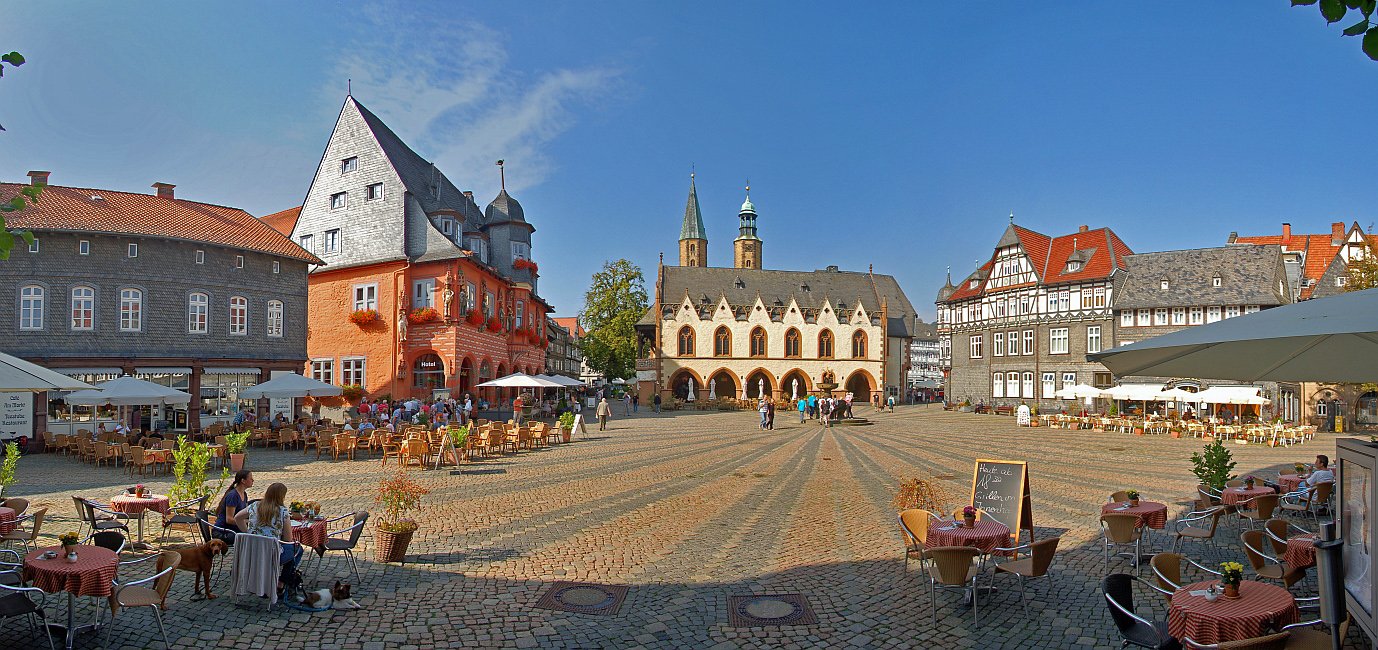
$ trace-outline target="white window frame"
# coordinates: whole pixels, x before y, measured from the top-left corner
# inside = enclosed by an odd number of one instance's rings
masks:
[[[511,244],[512,259],[530,259],[530,244],[525,242],[518,242],[514,241],[509,243]]]
[[[1005,384],[1003,371],[992,374],[992,396],[997,398],[1004,397]]]
[[[90,254],[90,240],[80,240],[78,247],[78,254],[84,256]]]
[[[1188,325],[1199,325],[1204,323],[1204,308],[1199,306],[1189,307]]]
[[[229,301],[229,310],[228,333],[233,336],[242,336],[247,335],[248,327],[248,299],[242,296],[232,296]]]
[[[348,192],[342,191],[330,195],[329,202],[330,210],[346,209],[348,204],[348,200],[347,196]]]
[[[340,229],[336,228],[324,231],[323,248],[323,254],[330,255],[341,253],[341,233]]]
[[[1222,280],[1221,276],[1213,276],[1212,281],[1212,287],[1222,287]]]
[[[1073,386],[1076,384],[1076,372],[1062,372],[1062,387],[1065,388]]]
[[[119,330],[123,332],[140,332],[142,328],[142,314],[143,292],[136,288],[121,288],[119,292]]]
[[[280,262],[275,260],[272,264],[272,274],[280,274]]]
[[[992,355],[996,357],[1000,357],[1004,356],[1004,332],[993,332],[993,342]]]
[[[1121,327],[1134,327],[1134,310],[1125,309],[1120,311],[1121,317]]]
[[[1138,309],[1136,322],[1137,326],[1151,326],[1152,310],[1144,308],[1146,309]]]
[[[1006,397],[1015,398],[1020,397],[1019,388],[1020,385],[1019,372],[1006,372]]]
[[[266,336],[270,337],[279,338],[283,336],[284,326],[284,302],[277,300],[269,300],[267,304],[266,317]]]
[[[207,334],[209,330],[209,295],[202,292],[194,292],[188,295],[187,312],[188,334]]]
[[[1166,308],[1154,308],[1154,325],[1159,326],[1168,325],[1168,318],[1169,310]]]
[[[1322,417],[1328,417],[1328,402],[1323,399],[1318,401],[1316,406],[1317,416]]]
[[[384,198],[384,184],[381,182],[366,185],[365,194],[365,200],[370,201],[379,200]]]
[[[1034,330],[1024,330],[1022,337],[1022,354],[1026,356],[1034,355]]]
[[[44,318],[46,289],[39,285],[24,285],[20,290],[19,329],[29,331],[44,330]]]
[[[348,173],[357,171],[358,167],[358,156],[351,156],[341,160],[340,170],[342,175]]]
[[[1049,399],[1053,398],[1056,391],[1056,372],[1043,372],[1041,375],[1041,388],[1042,392],[1041,397],[1045,399]]]
[[[357,385],[366,389],[367,375],[367,359],[364,357],[341,357],[340,362],[340,385]]]
[[[357,284],[352,286],[353,304],[353,311],[370,310],[378,310],[377,289],[377,283],[370,283],[368,284]]]
[[[1231,318],[1239,316],[1241,312],[1239,305],[1230,305],[1225,307],[1224,314],[1224,318]]]
[[[975,334],[970,336],[969,341],[969,346],[970,358],[975,359],[983,358],[982,341],[982,334]]]
[[[427,278],[429,279],[414,280],[412,292],[412,308],[417,309],[434,306],[435,278]]]
[[[1104,308],[1106,305],[1106,289],[1103,287],[1096,287],[1093,291],[1093,304],[1094,308]]]
[[[1009,331],[1006,338],[1007,348],[1007,356],[1019,356],[1019,331]]]
[[[40,249],[39,238],[35,237],[32,242],[29,243],[28,250],[29,253],[38,253]]]
[[[1244,306],[1243,313],[1246,314],[1258,313],[1261,309],[1261,307],[1257,305]]]
[[[132,259],[138,257],[138,243],[129,243],[127,246],[127,257]]]
[[[71,298],[69,317],[71,331],[91,331],[95,329],[96,323],[96,312],[95,307],[96,293],[93,287],[82,285],[78,285],[71,288],[70,294]],[[79,315],[78,301],[82,302],[85,306]],[[83,294],[78,296],[79,291]]]
[[[1034,376],[1033,372],[1026,371],[1022,373],[1021,381],[1022,385],[1022,396],[1026,398],[1035,398],[1034,389],[1035,389]]]
[[[521,329],[523,326],[525,310],[525,304],[523,300],[517,300],[515,303],[515,329]],[[802,346],[802,339],[801,341],[801,348]]]
[[[1099,325],[1087,326],[1086,332],[1087,334],[1087,353],[1096,353],[1101,351],[1102,347],[1102,331]]]
[[[243,255],[237,255],[235,262],[235,268],[240,269],[245,268],[245,259]]]
[[[1175,326],[1186,325],[1186,309],[1182,307],[1173,307],[1171,313],[1171,324]]]
[[[335,361],[331,358],[313,358],[310,362],[312,378],[330,384],[335,384],[334,379]]]
[[[308,252],[314,253],[313,247],[314,245],[314,236],[311,234],[304,234],[299,236],[299,245]]]
[[[1065,328],[1049,328],[1049,343],[1048,354],[1068,354],[1069,346],[1069,329]]]
[[[1221,306],[1208,306],[1206,313],[1206,323],[1213,323],[1222,320],[1222,310]]]
[[[205,261],[205,254],[204,250],[196,250],[194,257],[195,264],[203,265]]]

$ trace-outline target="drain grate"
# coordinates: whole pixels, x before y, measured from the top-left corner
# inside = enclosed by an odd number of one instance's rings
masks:
[[[551,610],[598,615],[612,615],[617,613],[625,600],[629,588],[624,585],[604,585],[593,583],[558,581],[538,599],[536,607]]]
[[[796,625],[816,625],[818,620],[804,596],[800,594],[764,594],[760,595],[737,595],[729,596],[728,610],[730,626],[742,628],[749,627]]]

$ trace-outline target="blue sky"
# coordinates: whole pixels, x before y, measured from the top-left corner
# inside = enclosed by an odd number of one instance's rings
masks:
[[[710,239],[710,264],[728,265],[745,179],[750,178],[768,268],[809,269],[832,265],[895,274],[925,318],[948,265],[961,277],[989,253],[1012,213],[1019,224],[1053,235],[1106,224],[1138,251],[1222,245],[1229,232],[1273,233],[1287,220],[1299,231],[1326,231],[1334,219],[1372,224],[1372,153],[1365,118],[1378,103],[1378,66],[1314,10],[1276,2],[1016,3],[977,10],[964,3],[523,3],[97,3],[29,4],[0,23],[0,49],[22,51],[31,61],[0,80],[0,179],[21,182],[27,169],[52,170],[52,183],[144,192],[154,180],[177,183],[179,197],[237,206],[261,215],[301,203],[351,77],[355,95],[484,205],[498,190],[494,159],[507,159],[509,186],[536,227],[533,252],[542,267],[541,291],[565,315],[578,311],[589,276],[605,260],[628,256],[653,280],[658,252],[674,262],[690,167],[695,166]]]

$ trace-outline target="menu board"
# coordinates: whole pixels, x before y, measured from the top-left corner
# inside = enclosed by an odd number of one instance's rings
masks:
[[[0,441],[33,436],[33,394],[26,392],[7,392],[0,394]]]
[[[977,459],[973,478],[972,505],[984,511],[987,516],[1007,526],[1017,537],[1020,530],[1027,529],[1032,534],[1032,515],[1026,462]]]

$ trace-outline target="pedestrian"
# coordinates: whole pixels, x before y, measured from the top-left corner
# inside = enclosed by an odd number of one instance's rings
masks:
[[[631,396],[632,412],[634,413],[638,412],[639,408],[639,394],[634,394]]]
[[[524,402],[522,395],[518,394],[513,400],[512,402],[513,422],[517,424],[521,424],[521,415]]]
[[[660,414],[661,410],[662,398],[659,392],[656,392],[653,398],[654,413]]]
[[[624,409],[624,415],[630,415],[632,411],[632,398],[630,393],[625,393],[623,397]]]
[[[830,418],[831,412],[831,397],[819,401],[818,407],[820,416],[823,422],[824,427],[827,428],[831,426]]]
[[[775,414],[775,404],[773,400],[767,400],[767,417],[766,430],[773,430],[773,425]]]
[[[801,397],[798,401],[797,408],[799,413],[800,423],[803,424],[805,423],[805,418],[807,406],[807,400]]]
[[[818,400],[817,396],[813,395],[809,395],[807,399],[807,414],[809,418],[815,418],[817,410]]]
[[[893,394],[890,394],[887,399],[887,412],[893,412],[895,404],[895,398]]]
[[[606,430],[607,422],[611,414],[611,408],[606,398],[602,398],[596,408],[596,416],[599,421],[599,430],[602,431]]]
[[[758,399],[758,411],[760,414],[760,422],[759,427],[761,430],[765,430],[768,419],[768,407],[766,399],[762,397]]]

